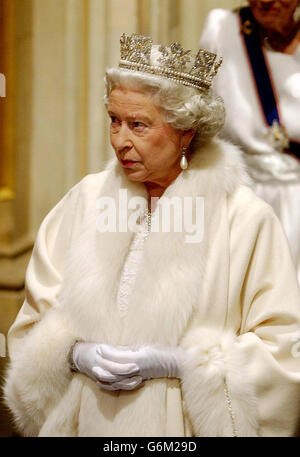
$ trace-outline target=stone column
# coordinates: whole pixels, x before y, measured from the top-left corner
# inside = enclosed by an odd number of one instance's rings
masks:
[[[32,244],[29,228],[29,197],[30,181],[29,177],[32,118],[32,0],[2,0],[0,7],[1,24],[0,29],[0,72],[5,75],[6,83],[6,96],[0,99],[0,165],[1,169],[0,186],[0,384],[7,357],[6,336],[8,329],[13,322],[24,298],[24,284],[25,270],[30,256]],[[0,403],[0,436],[10,436],[14,433],[11,427],[8,412],[1,407],[1,398]]]

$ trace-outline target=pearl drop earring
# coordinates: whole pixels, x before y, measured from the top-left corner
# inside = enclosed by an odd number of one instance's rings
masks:
[[[180,166],[182,170],[183,170],[187,169],[188,165],[188,163],[185,155],[187,148],[188,147],[183,147],[182,152],[182,157],[180,162]]]
[[[300,20],[300,2],[299,2],[293,14],[293,19],[295,23],[298,23]]]

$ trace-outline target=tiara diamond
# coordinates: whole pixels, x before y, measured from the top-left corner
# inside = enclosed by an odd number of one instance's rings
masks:
[[[151,38],[145,36],[133,34],[132,36],[126,36],[124,32],[120,38],[121,50],[121,60],[124,60],[142,64],[150,64],[150,56],[151,52],[152,42]]]
[[[193,55],[190,50],[185,50],[177,41],[169,46],[155,45],[150,37],[134,34],[130,36],[123,33],[120,40],[121,50],[121,59],[118,66],[127,70],[144,72],[165,77],[187,86],[195,87],[201,90],[206,90],[210,88],[213,78],[216,74],[222,62],[222,57],[218,58],[216,54],[210,52],[200,48],[196,56]]]

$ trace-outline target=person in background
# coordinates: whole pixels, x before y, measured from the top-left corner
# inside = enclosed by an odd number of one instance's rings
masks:
[[[222,67],[213,84],[214,91],[223,97],[226,109],[226,120],[222,135],[241,147],[252,179],[255,192],[273,207],[285,230],[300,282],[300,45],[300,9],[298,0],[249,0],[249,5],[234,12],[215,8],[208,15],[200,41],[200,46],[222,55],[226,64]]]

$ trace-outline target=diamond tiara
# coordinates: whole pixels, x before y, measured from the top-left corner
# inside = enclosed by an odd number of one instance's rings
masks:
[[[213,77],[215,76],[222,62],[222,57],[218,58],[215,54],[200,48],[196,55],[191,54],[191,50],[185,50],[177,41],[169,46],[155,45],[150,37],[134,34],[130,36],[123,33],[120,39],[120,46],[121,58],[119,63],[119,67],[126,70],[143,72],[162,76],[184,85],[194,87],[200,90],[208,90],[211,86]]]

